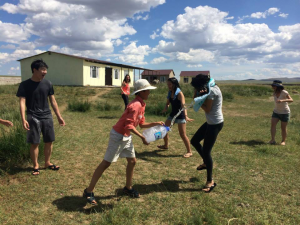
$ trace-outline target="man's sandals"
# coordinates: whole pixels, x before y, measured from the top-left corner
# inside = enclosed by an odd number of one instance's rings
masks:
[[[95,199],[94,194],[93,192],[88,193],[86,188],[83,193],[83,197],[87,199],[87,202],[93,205],[97,205],[97,203]]]
[[[60,167],[53,164],[53,165],[48,166],[47,168],[51,170],[55,170],[55,171],[60,169]]]
[[[40,174],[40,173],[39,169],[33,169],[32,175],[36,176]]]

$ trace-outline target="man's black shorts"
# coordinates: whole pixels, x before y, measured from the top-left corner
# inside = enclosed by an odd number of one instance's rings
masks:
[[[27,131],[27,142],[33,144],[39,144],[40,142],[40,136],[42,132],[44,144],[45,143],[51,142],[55,141],[55,137],[53,123],[53,118],[42,119],[38,119],[28,114],[27,116],[27,120],[29,124],[30,129],[31,130]]]

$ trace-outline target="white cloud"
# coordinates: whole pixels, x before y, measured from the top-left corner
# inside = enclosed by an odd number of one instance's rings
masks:
[[[191,65],[193,64],[188,64],[187,67],[190,68],[200,68],[203,66],[201,64]]]
[[[275,13],[279,12],[279,9],[277,8],[272,7],[274,8],[270,8],[264,12],[260,12],[252,13],[250,17],[253,18],[259,19],[261,18],[265,18],[270,15],[274,15]]]
[[[117,46],[121,45],[123,43],[122,40],[118,39],[114,41],[114,44]]]
[[[278,15],[283,18],[287,18],[289,14],[281,13]]]
[[[18,24],[7,23],[3,23],[1,20],[0,22],[0,40],[1,42],[12,43],[18,43],[22,41],[26,40],[30,37],[30,33],[27,30],[24,24],[16,25]]]
[[[249,23],[232,25],[227,22],[228,13],[208,6],[200,6],[195,8],[185,7],[185,13],[177,16],[176,20],[167,21],[162,27],[160,35],[170,41],[160,40],[158,44],[152,51],[157,52],[167,56],[172,60],[185,62],[188,65],[198,64],[204,61],[217,64],[228,63],[235,65],[270,62],[269,56],[278,54],[286,51],[299,52],[300,46],[300,24],[289,26],[281,26],[278,33],[273,32],[266,24],[253,24]],[[280,11],[276,8],[271,8],[265,12],[272,15]],[[290,61],[295,62],[294,58]]]
[[[140,15],[133,17],[133,20],[148,20],[149,18],[149,14],[147,14],[147,15],[143,17],[143,16]]]
[[[154,31],[152,35],[150,35],[150,38],[154,40],[156,38],[160,36]]]
[[[92,17],[97,17],[100,15],[108,18],[112,20],[118,20],[131,17],[136,14],[145,12],[150,11],[150,9],[158,6],[165,3],[165,0],[124,0],[120,1],[102,0],[73,0],[71,4],[76,4],[80,6],[84,6]],[[69,0],[56,0],[63,3],[69,3]]]
[[[159,64],[167,61],[168,60],[164,57],[157,57],[159,58],[154,58],[151,62],[151,64]]]
[[[260,19],[261,18],[266,18],[266,13],[264,12],[255,12],[257,13],[253,13],[249,16],[252,18]]]
[[[8,44],[6,45],[1,45],[0,48],[5,49],[16,49],[16,46],[12,44]]]
[[[134,64],[141,65],[146,64],[148,63],[144,61],[144,57],[150,53],[151,49],[148,45],[142,45],[138,46],[137,47],[136,42],[131,42],[129,45],[124,47],[124,50],[122,50],[123,55],[119,55],[117,59],[127,64]]]
[[[127,18],[147,12],[151,9],[165,3],[165,0],[124,0],[120,1],[102,0],[73,0],[71,4],[69,0],[21,0],[17,5],[6,3],[0,7],[0,9],[13,14],[19,13],[26,16],[25,23],[17,25],[18,24],[2,23],[0,20],[0,41],[19,44],[23,41],[27,41],[31,35],[39,37],[34,41],[35,46],[42,46],[53,45],[58,47],[60,51],[69,52],[73,52],[85,54],[91,53],[91,56],[96,56],[95,50],[101,55],[111,54],[114,49],[114,45],[118,46],[122,44],[122,38],[127,35],[132,35],[136,33],[135,29],[127,23]],[[144,20],[149,19],[148,14],[139,18]],[[26,50],[25,46],[18,48]]]

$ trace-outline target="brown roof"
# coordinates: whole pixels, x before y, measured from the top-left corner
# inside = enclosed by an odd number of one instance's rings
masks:
[[[180,77],[183,76],[191,76],[193,77],[199,74],[208,75],[210,74],[210,71],[181,71],[180,76]]]
[[[50,53],[54,53],[58,54],[72,57],[82,59],[88,62],[92,62],[101,64],[117,66],[125,68],[136,69],[145,70],[149,70],[149,69],[138,67],[133,66],[129,65],[122,64],[109,62],[110,61],[96,60],[98,59],[87,58],[79,56],[66,54],[52,51],[47,51],[39,54],[24,58],[17,60],[18,61],[19,61],[36,56],[41,55],[45,53],[52,54]]]
[[[174,71],[172,69],[166,69],[164,70],[158,70],[146,71],[148,70],[143,71],[141,75],[156,75],[154,76],[161,75],[168,75],[173,71],[174,75],[175,75]]]

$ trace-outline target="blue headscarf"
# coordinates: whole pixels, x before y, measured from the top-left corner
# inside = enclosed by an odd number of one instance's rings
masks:
[[[210,78],[210,82],[209,80],[207,87],[208,89],[208,93],[198,97],[194,98],[194,102],[195,102],[193,107],[195,112],[197,112],[205,101],[209,95],[211,91],[211,87],[215,86],[215,80],[212,78]]]

